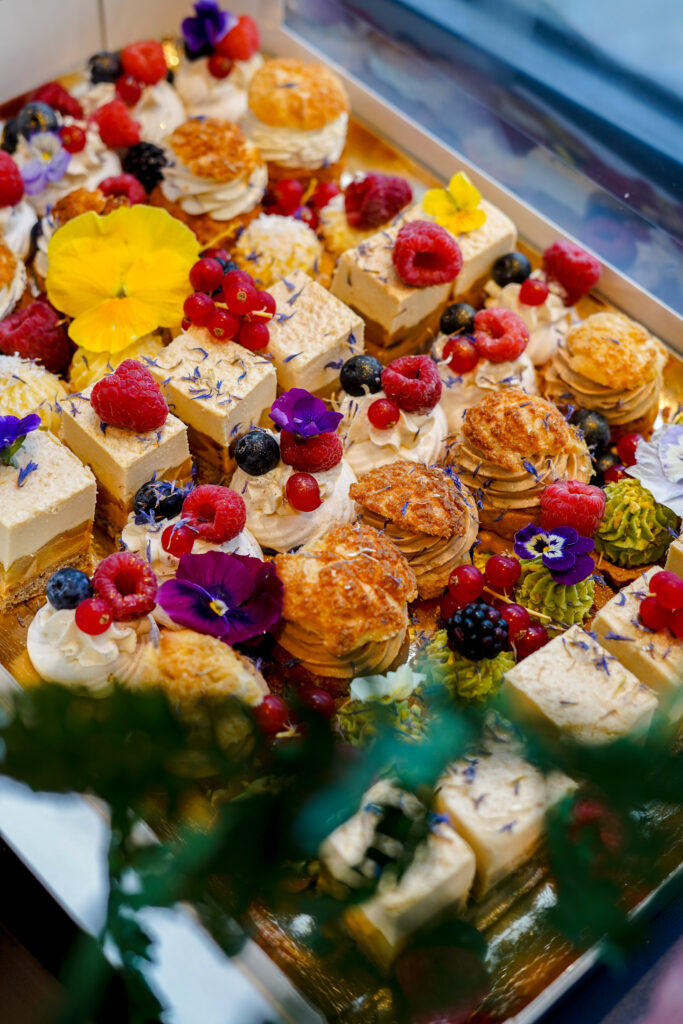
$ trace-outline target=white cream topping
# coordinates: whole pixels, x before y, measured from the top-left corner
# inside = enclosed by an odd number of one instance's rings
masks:
[[[348,115],[344,113],[321,128],[307,131],[293,129],[288,127],[268,125],[258,119],[251,111],[247,111],[242,123],[243,129],[247,135],[257,146],[264,160],[286,167],[300,167],[313,170],[335,162],[340,158],[345,145],[348,122]]]
[[[8,206],[0,209],[0,235],[13,253],[21,259],[26,259],[30,251],[31,243],[31,232],[37,220],[36,213],[26,198],[22,198],[19,203],[14,206]]]
[[[27,650],[34,667],[43,679],[72,686],[83,686],[95,692],[103,690],[125,664],[135,650],[137,643],[136,630],[130,625],[114,622],[100,635],[87,635],[75,623],[75,609],[56,609],[47,602],[38,612],[29,627],[27,638]]]
[[[252,210],[260,201],[266,189],[268,177],[266,165],[256,166],[247,178],[241,177],[228,182],[222,182],[196,176],[180,162],[172,150],[167,147],[166,152],[168,165],[164,170],[164,178],[160,186],[164,195],[170,202],[179,202],[184,212],[193,215],[210,215],[214,220],[225,221]]]
[[[182,60],[174,79],[175,87],[190,117],[204,116],[237,122],[243,117],[247,109],[247,87],[254,74],[263,65],[263,56],[256,54],[246,61],[236,61],[229,76],[223,79],[217,79],[208,72],[208,58],[201,58],[194,61]]]
[[[155,84],[144,87],[139,101],[131,110],[131,116],[141,124],[141,139],[159,145],[164,138],[186,120],[186,112],[182,101],[175,89],[169,82],[162,80]],[[116,99],[115,83],[103,82],[92,84],[85,81],[72,91],[82,105],[85,115],[89,116],[102,106]]]
[[[127,550],[145,559],[159,578],[168,578],[174,576],[180,559],[164,550],[161,541],[162,534],[166,528],[179,522],[180,516],[149,523],[135,524],[135,513],[130,513],[122,532],[121,539]],[[219,544],[197,538],[194,543],[191,554],[202,554],[212,551],[218,551],[253,557],[263,560],[263,555],[258,543],[249,531],[245,529],[233,539]]]
[[[529,341],[525,352],[537,367],[551,358],[569,327],[577,318],[573,308],[568,309],[564,304],[562,288],[553,282],[548,283],[549,292],[544,302],[536,306],[524,304],[519,299],[521,284],[512,282],[502,287],[491,279],[484,286],[488,298],[484,301],[487,308],[502,307],[513,311],[523,319],[529,331]],[[541,271],[534,271],[530,277],[535,280],[544,280]]]
[[[345,416],[341,428],[345,451],[345,457],[357,475],[361,476],[374,468],[402,459],[412,462],[430,465],[438,460],[448,433],[448,426],[443,409],[438,405],[428,413],[423,415],[401,411],[396,426],[386,429],[379,429],[373,426],[368,417],[368,409],[375,401],[386,397],[383,391],[358,397],[345,395],[339,410]]]
[[[27,279],[27,274],[25,265],[21,259],[17,259],[15,272],[12,280],[9,285],[5,285],[0,288],[0,320],[11,314],[11,313],[23,294],[26,287]]]

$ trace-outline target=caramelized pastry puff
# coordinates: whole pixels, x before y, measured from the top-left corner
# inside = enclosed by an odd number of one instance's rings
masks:
[[[201,243],[205,245],[232,240],[238,231],[258,214],[267,183],[267,170],[256,146],[248,140],[238,126],[228,121],[207,118],[187,121],[165,138],[164,147],[167,163],[163,171],[163,179],[150,194],[151,205],[161,206],[192,229]]]
[[[283,624],[278,635],[279,644],[313,675],[343,679],[387,671],[397,659],[404,641],[408,625],[408,602],[417,598],[416,578],[406,559],[389,539],[370,527],[358,523],[335,527],[320,540],[295,554],[278,555],[275,560],[276,570],[284,586]]]
[[[443,469],[398,461],[371,471],[350,487],[349,494],[359,504],[362,522],[383,532],[405,557],[415,574],[420,598],[425,599],[440,595],[446,587],[450,573],[456,566],[470,561],[470,550],[477,536],[479,518],[474,500],[455,474],[451,476]]]
[[[591,475],[591,461],[587,447],[576,429],[569,425],[555,405],[548,401],[515,389],[489,393],[479,404],[467,410],[463,423],[462,436],[451,445],[448,461],[459,474],[462,482],[473,491],[479,507],[481,525],[504,537],[512,537],[517,530],[538,519],[541,494],[546,485],[557,479],[587,482]]]
[[[641,325],[618,313],[604,312],[593,314],[571,328],[545,371],[544,394],[561,407],[571,405],[598,411],[605,416],[616,435],[632,432],[650,434],[657,414],[667,356],[663,345]]]
[[[341,80],[325,65],[293,59],[273,59],[268,61],[252,76],[248,92],[248,109],[242,123],[246,133],[255,144],[268,165],[271,179],[286,178],[329,180],[338,178],[341,171],[341,157],[345,146],[349,111],[349,100]]]

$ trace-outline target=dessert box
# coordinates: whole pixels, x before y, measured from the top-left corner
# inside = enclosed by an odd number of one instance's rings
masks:
[[[550,930],[544,915],[554,896],[541,858],[533,858],[497,885],[495,879],[468,916],[483,932],[491,945],[488,966],[495,983],[484,1008],[495,1020],[531,1024],[598,961],[597,949],[579,956],[565,939]],[[494,183],[396,109],[388,105],[337,67],[349,91],[354,113],[350,126],[347,154],[347,170],[378,170],[405,175],[419,191],[447,179],[454,165],[464,168],[485,196],[513,220],[521,236],[517,246],[537,265],[539,252],[562,232]],[[282,914],[276,916],[265,906],[252,907],[249,924],[257,941],[326,1018],[343,1020],[353,1006],[354,1022],[394,1019],[382,1014],[383,973],[366,961],[350,940],[325,958],[312,952],[297,938],[296,923]],[[676,409],[683,398],[683,362],[673,353],[680,344],[679,323],[675,314],[622,275],[605,266],[598,295],[582,301],[582,314],[616,308],[635,318],[671,347],[661,405]],[[189,423],[190,449],[201,459],[224,470],[229,463],[228,449],[231,433],[240,416],[218,404],[203,434]],[[25,657],[25,633],[37,606],[30,601],[0,618],[0,663],[10,670]],[[246,413],[250,423],[257,423],[275,396],[275,379],[255,358],[250,363],[255,381]],[[683,814],[670,811],[662,814],[660,826],[671,833],[670,851],[661,867],[662,881],[678,872],[683,861]],[[282,26],[275,28],[264,25],[264,49],[278,54],[320,59],[320,55]],[[199,360],[180,339],[167,348],[159,361],[159,376],[164,378],[189,361],[193,367]],[[436,629],[434,605],[416,603],[417,624],[411,627],[412,640]],[[332,340],[333,356],[338,356],[355,330],[352,318],[344,335]],[[96,553],[111,551],[111,541],[96,527]],[[180,410],[184,390],[178,382],[176,400]],[[633,893],[633,908],[648,901]],[[283,339],[283,360],[292,355]],[[436,303],[446,305],[446,292]]]

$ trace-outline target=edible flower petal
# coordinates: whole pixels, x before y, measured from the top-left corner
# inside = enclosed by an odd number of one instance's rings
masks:
[[[0,416],[0,463],[7,465],[14,465],[13,458],[23,443],[27,434],[40,427],[41,421],[39,414],[30,414],[22,418],[12,415]]]
[[[683,424],[675,423],[664,426],[654,433],[650,441],[639,440],[636,449],[636,463],[629,468],[629,475],[640,481],[650,492],[657,501],[671,509],[677,516],[683,516]]]
[[[594,544],[591,538],[581,536],[573,527],[565,526],[557,527],[551,531],[546,531],[532,524],[515,533],[514,551],[517,556],[525,560],[540,559],[542,563],[550,572],[555,582],[566,585],[576,584],[588,578],[594,572],[594,564],[589,552],[593,550]]]
[[[230,12],[222,10],[214,0],[199,0],[194,4],[195,16],[186,17],[182,22],[181,29],[187,49],[191,57],[198,57],[212,52],[216,45],[238,21]]]
[[[57,182],[64,176],[70,161],[71,155],[64,149],[58,136],[51,132],[37,132],[27,142],[27,146],[32,158],[27,161],[21,169],[21,173],[26,194],[35,195],[44,190],[49,184]]]
[[[275,400],[269,414],[274,423],[283,429],[303,437],[312,437],[324,433],[335,432],[343,418],[343,414],[328,410],[323,401],[304,389],[292,388]]]
[[[432,189],[427,191],[422,202],[423,209],[441,226],[455,235],[471,232],[483,226],[486,220],[486,213],[480,206],[482,198],[480,192],[470,181],[467,175],[461,171],[452,177],[446,189]]]

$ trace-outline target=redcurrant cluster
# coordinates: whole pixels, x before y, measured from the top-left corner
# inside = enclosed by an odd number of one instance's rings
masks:
[[[511,593],[518,582],[521,574],[521,565],[517,558],[494,553],[487,561],[484,572],[473,565],[466,564],[456,567],[450,575],[447,592],[441,602],[440,611],[441,618],[448,621],[455,612],[480,599],[485,591],[493,598],[491,602],[508,625],[508,637],[520,660],[546,644],[549,638],[544,625],[532,623],[529,611],[522,606],[510,601],[507,595]]]
[[[675,637],[683,639],[683,579],[675,573],[666,570],[656,573],[650,580],[650,594],[641,601],[639,612],[639,616],[643,625],[652,630],[658,632],[668,628]]]
[[[291,216],[303,221],[313,230],[317,229],[319,221],[319,212],[340,192],[340,188],[333,182],[318,182],[312,190],[307,193],[302,182],[295,179],[281,179],[266,194],[263,201],[265,213],[272,215]]]
[[[254,716],[257,724],[265,735],[273,737],[296,729],[296,715],[288,702],[281,696],[270,692],[264,698],[261,704],[254,709]],[[336,708],[334,698],[325,690],[311,686],[307,686],[300,689],[297,696],[300,703],[304,708],[317,714],[324,718],[329,719],[334,715]]]
[[[251,276],[245,271],[237,269],[225,269],[230,266],[229,255],[224,249],[208,249],[190,271],[190,282],[195,291],[185,300],[183,308],[185,315],[182,325],[185,331],[192,325],[207,329],[216,341],[223,342],[233,340],[251,351],[263,350],[268,345],[269,339],[268,323],[277,310],[275,300],[269,292],[258,290]]]

